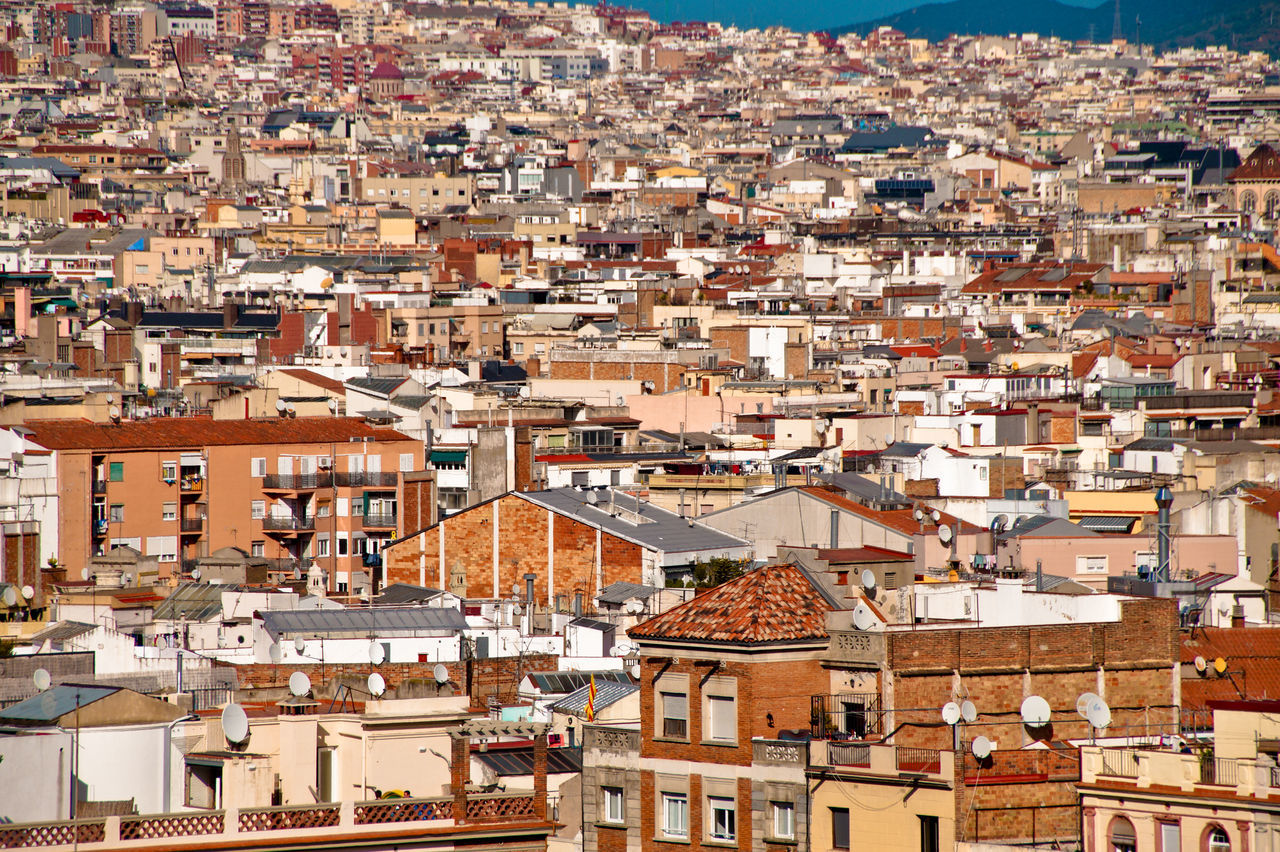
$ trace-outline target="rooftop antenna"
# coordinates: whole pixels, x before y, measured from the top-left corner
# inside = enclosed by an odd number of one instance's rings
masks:
[[[1096,697],[1091,701],[1087,710],[1086,717],[1094,731],[1107,728],[1111,724],[1112,716],[1110,709],[1106,702],[1101,697]]]
[[[992,742],[985,736],[980,735],[971,742],[971,751],[975,758],[980,761],[986,759],[990,754],[993,748]]]
[[[1022,703],[1020,713],[1022,720],[1027,727],[1040,728],[1048,725],[1052,712],[1049,703],[1042,697],[1037,695],[1027,696]]]
[[[442,685],[448,683],[449,679],[449,673],[447,667],[441,663],[437,663],[433,669],[433,675],[435,680],[438,685]]]
[[[34,671],[32,676],[34,685],[38,692],[43,692],[50,688],[51,682],[51,675],[45,668],[39,668]]]
[[[301,697],[307,694],[311,688],[310,678],[303,672],[299,671],[295,671],[290,675],[289,682],[290,693],[296,697]]]
[[[385,681],[382,675],[376,672],[372,672],[367,679],[367,685],[369,693],[375,697],[380,697],[385,693],[386,689]]]
[[[374,665],[380,665],[385,661],[386,655],[386,649],[381,643],[374,641],[369,644],[368,653],[370,662]]]
[[[277,665],[281,662],[282,654],[280,646],[276,643],[272,643],[269,647],[269,657],[272,664]]]
[[[976,721],[978,714],[976,706],[971,700],[964,700],[960,705],[962,720],[967,723],[972,723]]]
[[[876,621],[875,617],[869,608],[864,603],[859,602],[853,611],[853,622],[856,629],[860,631],[868,631],[874,626]]]
[[[869,596],[874,596],[876,588],[876,578],[874,572],[869,568],[862,570],[860,577],[861,584],[865,593]]]

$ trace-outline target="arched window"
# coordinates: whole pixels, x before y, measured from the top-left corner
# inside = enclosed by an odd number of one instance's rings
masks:
[[[1202,846],[1203,852],[1231,852],[1231,845],[1229,837],[1225,829],[1218,825],[1211,825],[1206,829]]]
[[[1272,219],[1276,217],[1278,207],[1280,207],[1280,194],[1273,190],[1267,193],[1264,204],[1264,216],[1268,219]]]
[[[1108,828],[1108,852],[1136,852],[1136,834],[1132,822],[1124,816],[1114,816],[1111,821]]]
[[[1244,191],[1240,197],[1240,211],[1246,214],[1252,214],[1256,210],[1257,202],[1257,196],[1251,191]]]

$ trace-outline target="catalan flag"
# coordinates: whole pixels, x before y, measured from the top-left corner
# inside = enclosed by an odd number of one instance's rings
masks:
[[[596,697],[596,686],[594,678],[594,673],[590,678],[587,701],[585,707],[586,721],[594,721],[595,715],[595,709],[594,705]]]

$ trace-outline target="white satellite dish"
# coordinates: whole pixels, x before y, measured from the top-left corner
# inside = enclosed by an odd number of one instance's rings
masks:
[[[109,417],[114,421],[118,421],[121,416],[121,409],[117,406],[113,405],[109,407]]]
[[[43,692],[49,688],[51,684],[51,675],[45,668],[38,668],[33,673],[33,681],[35,686],[38,691]]]
[[[637,615],[643,612],[645,605],[641,600],[632,600],[627,602],[624,608],[625,612],[633,615]]]
[[[368,690],[372,696],[378,697],[384,694],[386,690],[386,686],[385,681],[381,674],[374,672],[369,675],[367,681]]]
[[[328,402],[328,406],[331,413],[336,414],[338,409],[338,400],[331,398]]]
[[[24,585],[21,590],[24,598],[28,601],[32,600],[34,598],[35,590],[31,585]]]
[[[918,523],[924,519],[924,513],[920,508],[916,508],[913,513],[914,518]]]
[[[1088,711],[1093,702],[1101,700],[1099,696],[1091,692],[1087,692],[1082,694],[1078,697],[1076,705],[1077,713],[1083,718],[1088,719]]]
[[[449,682],[449,673],[447,668],[443,663],[438,663],[434,666],[433,675],[438,684],[443,684]]]
[[[306,647],[306,642],[304,638],[300,637],[296,637],[294,641],[294,647],[297,654],[304,654]]]
[[[870,609],[860,602],[853,610],[853,621],[854,625],[858,630],[863,631],[869,630],[874,626],[876,619]]]
[[[1024,699],[1021,706],[1021,716],[1023,723],[1031,727],[1041,727],[1049,723],[1051,715],[1051,707],[1045,699],[1035,694]]]
[[[864,569],[861,573],[860,578],[863,589],[869,593],[873,591],[876,587],[876,578],[874,572],[870,569]]]
[[[942,515],[941,515],[940,511],[935,509],[932,512],[930,516],[932,520],[937,525],[941,520]]]
[[[985,736],[980,735],[973,740],[971,744],[971,750],[974,756],[980,760],[989,756],[992,750],[992,742]]]
[[[191,573],[192,578],[195,582],[201,580],[202,572],[200,568],[195,568]]]
[[[1197,672],[1202,675],[1206,673],[1208,666],[1206,659],[1202,656],[1198,655],[1194,658],[1194,666]]]
[[[633,678],[639,679],[641,675],[641,667],[638,663],[634,664],[630,668],[630,673]]]
[[[385,661],[386,655],[386,650],[382,644],[375,641],[370,643],[368,650],[369,661],[374,665],[380,665]]]
[[[224,735],[228,742],[235,744],[243,743],[248,738],[248,719],[244,709],[240,704],[230,703],[222,710],[221,721]]]
[[[303,672],[299,671],[295,671],[290,675],[289,682],[289,688],[292,695],[299,697],[305,695],[310,691],[311,685],[309,677]]]
[[[1111,724],[1112,716],[1110,709],[1106,702],[1103,699],[1099,698],[1091,703],[1087,713],[1087,718],[1092,727],[1100,729],[1106,728]]]
[[[586,502],[591,505],[597,505],[598,501],[598,498],[594,491],[589,492],[586,498]]]
[[[622,656],[623,653],[620,647],[615,645],[610,648],[609,651],[610,656],[617,657]]]
[[[272,664],[279,664],[281,660],[282,654],[280,646],[273,642],[269,647],[269,657]]]
[[[948,725],[955,725],[961,720],[961,708],[956,702],[947,702],[941,709],[942,720]]]
[[[953,531],[951,527],[943,525],[938,527],[938,537],[941,543],[945,546],[949,546],[953,538]]]
[[[17,593],[14,587],[8,585],[0,596],[7,607],[12,607],[16,605],[17,599]]]
[[[969,700],[965,700],[960,704],[961,714],[964,721],[968,723],[972,723],[976,720],[978,713],[977,709],[974,703]]]
[[[287,410],[287,406],[286,402],[282,399],[276,399],[275,407],[278,412],[284,412]]]

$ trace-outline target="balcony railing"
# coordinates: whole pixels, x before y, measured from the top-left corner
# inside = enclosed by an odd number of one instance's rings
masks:
[[[263,477],[263,490],[303,490],[332,487],[332,476],[326,472],[319,473],[295,474],[268,474]]]
[[[398,479],[398,474],[393,472],[348,472],[333,474],[333,480],[338,487],[396,487]]]
[[[0,848],[75,847],[85,850],[144,848],[196,848],[208,845],[213,837],[245,836],[230,845],[261,842],[252,838],[268,833],[291,832],[287,835],[276,834],[270,843],[286,845],[292,842],[320,844],[338,828],[346,835],[365,836],[372,845],[381,845],[380,838],[387,832],[401,833],[403,824],[455,820],[453,798],[434,798],[310,804],[187,812],[132,816],[114,816],[68,821],[0,825]],[[464,819],[469,823],[504,823],[536,820],[539,812],[535,797],[524,792],[468,796]]]
[[[1239,762],[1232,758],[1219,758],[1207,753],[1201,758],[1200,769],[1200,783],[1205,784],[1233,787],[1239,785]]]
[[[288,532],[293,531],[304,531],[315,530],[315,517],[288,517],[268,515],[262,519],[264,531]]]
[[[862,740],[883,735],[883,712],[880,696],[875,693],[843,693],[831,695],[817,695],[811,697],[811,732],[814,739],[831,740]]]
[[[900,772],[923,773],[937,773],[941,771],[941,756],[938,750],[933,749],[910,747],[896,747],[896,767]]]
[[[189,518],[191,517],[183,517],[180,522],[180,528],[183,533],[194,533],[203,531],[206,520],[202,517]]]
[[[846,766],[864,768],[869,768],[871,764],[871,746],[867,744],[844,744],[830,743],[827,750],[828,760],[832,766]]]
[[[197,474],[185,474],[180,479],[180,487],[182,492],[199,492],[203,491],[204,477]]]
[[[395,513],[368,513],[363,516],[363,526],[369,528],[395,528],[397,524]]]
[[[1102,750],[1102,773],[1109,776],[1131,778],[1138,778],[1138,766],[1137,751],[1130,749],[1114,749],[1108,748]]]

